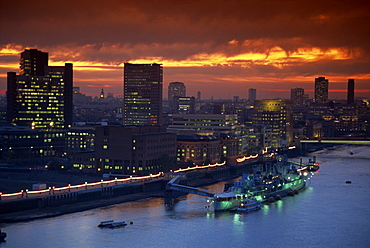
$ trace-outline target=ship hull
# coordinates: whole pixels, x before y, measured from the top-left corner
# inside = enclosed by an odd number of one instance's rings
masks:
[[[250,191],[249,195],[256,197],[257,200],[261,202],[266,202],[270,197],[276,198],[276,196],[284,197],[288,195],[296,190],[300,190],[306,187],[306,183],[304,178],[296,180],[296,181],[285,184],[283,189],[274,191],[273,192],[269,191],[251,192]],[[234,210],[238,208],[241,201],[241,200],[237,198],[227,199],[221,200],[214,198],[212,202],[214,210],[215,211],[221,211]]]
[[[240,201],[236,200],[228,200],[230,201],[217,202],[213,202],[213,205],[214,211],[221,211],[234,210],[238,208],[239,204]]]
[[[296,190],[300,190],[306,187],[306,183],[304,179],[299,179],[293,183],[290,183],[290,185],[285,186],[284,189],[278,190],[271,192],[262,192],[261,194],[255,193],[257,194],[251,194],[254,195],[259,201],[263,202],[268,201],[268,199],[272,197],[275,198],[276,198],[276,196],[284,197],[287,196]]]

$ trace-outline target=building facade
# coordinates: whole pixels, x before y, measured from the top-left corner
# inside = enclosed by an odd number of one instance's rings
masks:
[[[148,175],[151,173],[157,173],[161,171],[163,166],[161,158],[165,156],[173,161],[176,159],[176,133],[167,133],[165,127],[159,126],[123,127],[121,126],[103,126],[96,128],[95,145],[95,159],[97,172],[112,173],[117,173],[129,175]]]
[[[347,96],[347,104],[354,104],[354,95],[355,83],[354,79],[348,79],[348,83]]]
[[[73,71],[72,64],[66,62],[65,66],[48,66],[47,60],[48,54],[35,49],[26,50],[21,54],[20,67],[20,74],[18,75],[14,72],[8,72],[7,77],[7,120],[21,126],[27,126],[32,128],[51,129],[62,129],[70,127],[72,124],[73,104],[72,100],[73,76]]]
[[[241,131],[241,126],[238,121],[238,116],[235,114],[226,115],[224,114],[173,114],[173,120],[172,125],[169,125],[168,128],[174,130],[187,130],[200,131],[204,130],[209,131],[223,131],[232,132],[235,134],[239,134]]]
[[[252,120],[253,124],[259,124],[270,125],[272,130],[271,134],[272,136],[272,146],[276,148],[285,145],[287,145],[293,141],[293,115],[292,106],[290,101],[282,100],[256,100],[252,116]]]
[[[326,103],[328,100],[328,86],[329,80],[324,77],[317,77],[319,78],[315,78],[315,87],[314,91],[315,97],[315,103]]]
[[[179,97],[177,96],[173,98],[174,106],[174,108],[173,113],[182,114],[194,114],[195,112],[195,97]]]
[[[203,131],[201,132],[182,132],[177,135],[177,160],[181,165],[181,162],[190,162],[194,165],[214,164],[220,162],[221,159],[220,154],[220,146],[221,146],[219,133],[215,132],[208,131],[208,132]]]
[[[139,126],[146,125],[159,125],[162,114],[162,102],[163,74],[163,67],[159,64],[138,64],[124,63],[124,89],[123,125],[135,125]]]
[[[256,100],[256,89],[252,88],[250,88],[248,92],[249,94],[249,95],[248,99],[250,104],[253,105],[255,100]]]
[[[6,122],[0,122],[0,163],[19,166],[19,167],[30,166],[38,166],[36,167],[44,166],[46,163],[58,161],[65,164],[64,154],[65,152],[65,130],[50,130],[46,131],[38,129],[31,129],[30,127],[22,126],[18,126],[14,124]]]
[[[32,76],[30,75],[39,76],[43,76],[45,73],[45,66],[48,66],[48,53],[40,51],[36,49],[29,49],[21,53],[20,64],[20,70],[19,75]]]
[[[294,108],[295,107],[303,107],[305,105],[304,102],[305,99],[304,90],[303,88],[293,88],[295,89],[291,89],[291,100]]]
[[[224,115],[226,114],[174,114],[172,124],[167,127],[169,131],[181,133],[181,137],[189,138],[189,140],[183,140],[178,138],[178,142],[181,141],[181,148],[181,153],[178,152],[178,160],[180,155],[180,161],[188,161],[190,156],[192,161],[203,164],[206,157],[207,161],[218,162],[227,159],[229,164],[234,164],[238,156],[240,157],[245,149],[243,140],[247,138],[243,133],[243,126],[239,123],[237,114]],[[206,148],[207,152],[200,153],[199,141],[210,142],[211,145],[202,148]],[[218,149],[214,150],[215,139],[211,139],[208,137],[213,137],[216,132],[217,134]],[[195,148],[190,150],[197,153],[188,156],[182,152],[185,148],[185,152],[192,147]],[[194,144],[190,145],[191,139]],[[184,141],[189,143],[183,144]],[[210,153],[214,151],[214,155]],[[207,134],[212,133],[212,136]],[[185,147],[189,145],[191,147]]]
[[[184,83],[180,82],[171,82],[168,87],[168,98],[170,110],[171,111],[173,112],[177,110],[177,107],[176,100],[183,97],[186,97],[186,87]]]

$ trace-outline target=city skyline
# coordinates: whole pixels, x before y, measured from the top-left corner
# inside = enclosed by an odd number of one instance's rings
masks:
[[[368,19],[369,5],[361,1],[344,2],[328,1],[307,3],[303,1],[268,1],[264,3],[253,1],[146,1],[139,2],[110,0],[92,4],[85,1],[46,2],[42,0],[36,2],[31,6],[24,1],[2,1],[0,11],[0,94],[6,94],[6,72],[19,72],[19,55],[24,49],[35,48],[50,54],[49,61],[56,66],[61,66],[65,63],[73,63],[74,71],[74,86],[80,87],[82,93],[98,96],[102,87],[115,95],[123,95],[123,66],[124,62],[137,63],[161,63],[164,71],[163,86],[165,90],[170,82],[181,81],[186,85],[188,96],[196,96],[198,91],[202,92],[202,99],[232,99],[234,95],[244,99],[248,99],[248,89],[253,88],[257,89],[259,99],[283,98],[288,100],[292,88],[301,87],[313,99],[315,77],[324,77],[329,79],[329,99],[346,99],[348,78],[356,81],[354,97],[370,97],[370,73],[368,68],[370,48],[366,38],[369,31]]]

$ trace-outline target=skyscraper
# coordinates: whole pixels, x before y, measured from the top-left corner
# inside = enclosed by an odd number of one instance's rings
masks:
[[[171,82],[168,87],[168,100],[171,101],[175,96],[184,97],[186,96],[186,86],[181,82]]]
[[[355,85],[354,79],[348,79],[348,83],[347,96],[347,103],[349,104],[353,104],[354,102],[354,83]]]
[[[285,140],[288,144],[293,141],[293,113],[291,103],[290,101],[282,100],[256,100],[255,103],[252,115],[252,120],[254,124],[262,124],[271,126],[272,132],[272,145],[276,148],[283,145],[282,140]]]
[[[253,106],[255,99],[256,101],[256,89],[250,88],[249,91],[249,99],[248,97],[250,104],[252,104]]]
[[[7,83],[7,120],[15,123],[21,126],[28,126],[34,128],[48,129],[51,128],[66,128],[72,124],[73,102],[72,104],[73,75],[72,64],[66,62],[65,66],[48,66],[48,54],[35,49],[30,49],[21,53],[20,68],[20,74],[18,75],[14,72],[8,72]]]
[[[33,75],[43,76],[45,72],[45,66],[48,66],[48,53],[40,51],[36,49],[29,49],[21,53],[20,66],[20,75],[24,75],[28,76]]]
[[[304,89],[302,88],[293,88],[295,89],[291,89],[291,100],[294,107],[300,107],[304,106]]]
[[[317,77],[319,78],[315,78],[315,98],[315,103],[326,103],[328,100],[328,79],[325,79],[325,77]]]
[[[201,93],[199,90],[197,93],[197,98],[196,99],[197,101],[201,101]]]
[[[162,114],[162,100],[163,78],[163,67],[159,64],[138,64],[124,63],[124,100],[123,98],[124,105],[123,109],[124,113],[124,119],[123,121],[124,125],[135,125],[139,126],[148,125],[159,125]]]
[[[181,82],[171,82],[168,87],[168,97],[169,105],[170,109],[172,112],[177,110],[176,108],[178,104],[177,103],[177,99],[178,101],[179,97],[185,97],[186,95],[186,86]]]

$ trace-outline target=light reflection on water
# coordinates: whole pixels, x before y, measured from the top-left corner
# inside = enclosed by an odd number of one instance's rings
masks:
[[[317,157],[321,162],[321,168],[316,174],[307,188],[293,197],[286,197],[282,200],[273,203],[263,204],[261,210],[242,214],[231,212],[216,213],[207,211],[205,197],[194,195],[188,195],[180,197],[171,210],[166,210],[163,199],[155,198],[125,203],[107,207],[45,219],[28,222],[2,225],[2,229],[8,233],[7,243],[0,243],[0,247],[185,247],[294,247],[298,245],[302,247],[370,247],[370,238],[368,237],[370,213],[368,206],[368,201],[370,194],[370,159],[357,159],[338,157]],[[101,229],[96,227],[99,222],[110,219],[130,221],[134,224],[118,229]],[[216,192],[222,192],[224,183],[205,187]],[[345,184],[346,180],[351,180],[352,184]]]

